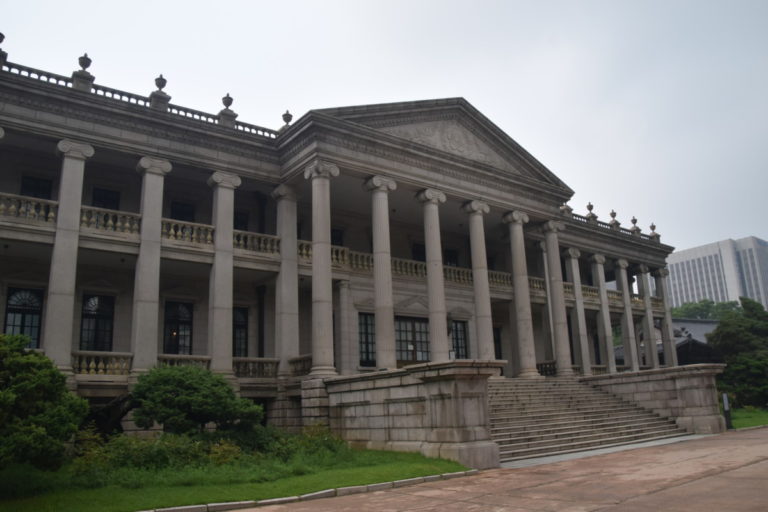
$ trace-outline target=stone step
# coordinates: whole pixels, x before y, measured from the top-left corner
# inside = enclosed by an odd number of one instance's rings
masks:
[[[626,402],[618,402],[614,399],[601,397],[593,399],[556,399],[541,401],[524,402],[516,401],[495,401],[491,402],[492,407],[496,409],[501,408],[520,409],[541,409],[552,408],[575,407],[587,405],[606,405],[629,404]]]
[[[578,404],[571,406],[564,405],[552,407],[499,407],[494,409],[497,416],[490,417],[497,417],[502,414],[510,415],[531,416],[545,416],[549,414],[553,414],[571,411],[576,412],[601,411],[614,411],[624,408],[632,408],[631,404],[627,404],[623,406],[613,403],[607,403],[587,404]]]
[[[567,440],[585,440],[590,438],[609,437],[613,435],[620,435],[626,433],[634,433],[638,434],[653,431],[672,429],[677,430],[676,426],[668,421],[659,418],[655,420],[619,425],[606,425],[599,428],[575,428],[554,432],[529,433],[525,435],[514,435],[514,436],[499,434],[492,435],[492,439],[502,447],[527,444],[530,446],[535,443],[545,443],[550,444],[554,441]]]
[[[490,430],[492,434],[497,433],[506,433],[510,434],[532,432],[537,432],[545,430],[554,431],[561,429],[576,428],[580,427],[589,428],[593,427],[598,428],[606,424],[623,424],[635,422],[649,417],[647,412],[637,412],[629,414],[602,418],[583,419],[555,422],[549,422],[545,424],[539,423],[516,424],[510,425],[492,425]],[[666,422],[667,420],[653,416]]]
[[[516,411],[508,412],[504,411],[494,412],[490,414],[491,421],[498,420],[513,420],[538,421],[542,422],[567,417],[578,417],[582,416],[587,417],[604,416],[632,411],[636,411],[636,407],[628,406],[597,409],[569,410],[548,412],[533,414],[520,413]]]

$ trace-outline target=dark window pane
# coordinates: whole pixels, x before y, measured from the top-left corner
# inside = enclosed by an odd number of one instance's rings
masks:
[[[452,342],[455,359],[468,359],[467,326],[467,321],[452,321],[451,332]]]
[[[193,204],[175,201],[172,201],[171,204],[170,214],[170,218],[177,220],[188,222],[195,222],[195,207]]]
[[[248,231],[249,219],[249,213],[250,212],[246,211],[239,210],[234,212],[234,229],[242,231]]]
[[[457,267],[459,264],[458,251],[454,249],[443,249],[443,264],[446,266],[450,266]]]
[[[341,229],[331,229],[331,244],[338,246],[344,246],[344,231]]]
[[[358,313],[359,335],[360,366],[372,367],[376,367],[375,350],[375,318],[373,314],[365,313]]]
[[[42,290],[29,289],[9,288],[6,304],[5,324],[4,332],[8,334],[19,334],[28,336],[30,340],[29,348],[38,348],[40,341],[40,329],[43,299],[43,295]]]
[[[119,210],[120,204],[120,192],[117,191],[99,188],[93,188],[92,206],[96,207],[114,210]]]
[[[425,244],[415,243],[412,246],[412,259],[416,261],[420,261],[422,262],[426,261]]]
[[[186,303],[167,301],[165,307],[164,338],[164,353],[169,354],[191,354],[192,346],[192,319],[193,305],[190,303]]]
[[[429,361],[429,324],[427,319],[403,317],[396,317],[395,323],[396,349],[398,364],[410,364]]]
[[[23,176],[22,178],[20,195],[50,200],[52,195],[51,193],[52,189],[52,181],[49,179],[40,178],[28,176]]]
[[[84,295],[82,309],[80,350],[112,351],[113,326],[114,304],[114,297],[109,296],[89,295]]]
[[[247,357],[248,353],[248,308],[237,307],[233,309],[233,357]]]

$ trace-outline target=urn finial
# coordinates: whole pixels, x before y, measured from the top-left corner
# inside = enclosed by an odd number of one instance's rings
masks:
[[[78,58],[78,62],[82,70],[85,71],[89,68],[92,62],[92,60],[88,57],[87,53],[84,53],[84,55]]]
[[[223,104],[227,109],[231,106],[233,102],[233,98],[231,97],[229,93],[227,93],[222,99]]]
[[[293,118],[293,115],[288,111],[290,110],[286,110],[286,111],[282,116],[283,121],[285,122],[286,126],[289,125]]]
[[[162,74],[160,74],[155,80],[155,84],[160,92],[161,91],[162,91],[167,84],[167,80],[164,78]]]

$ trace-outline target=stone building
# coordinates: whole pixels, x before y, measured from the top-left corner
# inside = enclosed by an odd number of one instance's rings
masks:
[[[665,299],[665,257],[672,251],[655,232],[599,220],[592,212],[578,216],[566,204],[573,191],[463,98],[313,110],[275,130],[240,122],[228,94],[219,113],[210,114],[172,104],[162,75],[148,97],[96,85],[87,55],[70,77],[11,63],[2,52],[0,78],[0,300],[5,332],[25,334],[69,376],[76,392],[98,401],[124,393],[138,375],[157,365],[200,365],[227,376],[241,395],[264,402],[270,422],[290,428],[321,420],[355,443],[452,457],[481,468],[498,464],[498,447],[490,438],[487,379],[502,373],[510,381],[537,380],[542,376],[601,378],[664,372],[653,350],[641,369],[636,330],[661,328],[665,351],[675,367],[669,306]],[[612,332],[619,325],[628,355],[626,368],[615,366]],[[679,397],[677,405],[661,407],[668,417],[685,417]]]

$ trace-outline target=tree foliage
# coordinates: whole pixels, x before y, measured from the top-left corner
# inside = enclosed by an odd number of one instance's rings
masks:
[[[739,311],[741,307],[737,301],[721,302],[716,303],[708,299],[703,299],[697,302],[686,303],[671,309],[672,316],[675,318],[688,319],[695,319],[718,320],[722,319],[726,314]]]
[[[741,309],[727,313],[720,320],[718,327],[707,336],[709,343],[722,355],[727,366],[720,379],[722,389],[732,395],[734,402],[739,406],[749,405],[761,407],[768,407],[768,314],[760,303],[747,298],[741,297]]]
[[[88,410],[87,402],[67,390],[65,378],[49,359],[40,353],[26,350],[29,340],[26,336],[0,335],[0,468],[13,462],[32,464],[41,469],[57,469],[65,459],[65,444],[74,434]]]
[[[134,419],[137,425],[143,428],[150,428],[155,422],[162,425],[164,432],[180,434],[203,432],[207,424],[213,423],[218,430],[251,430],[261,421],[263,414],[262,408],[246,399],[238,398],[231,387],[223,377],[201,368],[185,366],[155,368],[139,378],[132,394],[138,406],[134,411]]]

